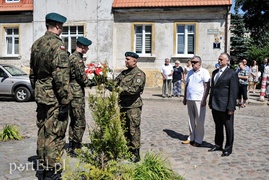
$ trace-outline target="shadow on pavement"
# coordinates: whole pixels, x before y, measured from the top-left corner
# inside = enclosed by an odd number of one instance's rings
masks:
[[[182,141],[183,141],[187,140],[188,136],[189,135],[185,135],[181,134],[169,129],[164,129],[163,131],[167,133],[167,135],[171,137],[172,138],[178,139]],[[212,144],[205,141],[203,141],[201,145],[201,146],[198,147],[202,148],[211,148],[213,145]]]
[[[29,101],[25,102],[21,102],[15,101],[17,100],[13,97],[10,97],[0,96],[0,102],[13,102],[22,103],[33,102],[36,100],[33,98],[32,97]]]
[[[152,94],[152,96],[161,97],[162,97],[162,94]]]
[[[185,135],[181,134],[169,129],[164,129],[163,131],[167,133],[167,135],[171,137],[172,138],[178,139],[182,141],[186,140],[188,137],[188,135]]]

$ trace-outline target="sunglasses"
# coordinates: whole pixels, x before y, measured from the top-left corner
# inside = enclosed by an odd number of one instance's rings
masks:
[[[200,61],[191,61],[192,64],[195,64],[199,62]]]

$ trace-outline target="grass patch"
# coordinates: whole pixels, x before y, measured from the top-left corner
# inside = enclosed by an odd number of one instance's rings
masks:
[[[21,140],[22,138],[18,129],[17,126],[13,125],[5,125],[3,129],[0,133],[0,141],[18,140]]]

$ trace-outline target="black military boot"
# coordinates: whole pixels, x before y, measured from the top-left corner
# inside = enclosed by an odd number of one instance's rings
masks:
[[[46,169],[44,172],[44,180],[61,180],[61,178],[62,170],[58,170],[57,172],[54,168],[50,169]]]
[[[134,157],[130,160],[132,160],[132,162],[136,163],[140,161],[140,152],[139,154],[140,149],[138,148],[134,149],[132,149],[130,150]]]
[[[72,141],[70,141],[69,145],[68,154],[72,157],[76,157],[79,155],[74,151],[77,149],[81,149],[82,146],[81,143],[76,142]]]
[[[82,144],[79,142],[73,142],[73,145],[74,149],[81,149],[82,148]]]
[[[71,141],[69,141],[69,145],[68,149],[67,153],[68,151],[68,155],[70,155],[72,157],[77,157],[77,153],[75,151],[75,142]]]
[[[44,180],[44,169],[45,169],[43,164],[44,164],[43,160],[39,160],[37,159],[33,161],[34,163],[33,165],[36,172],[36,173],[35,177],[36,176],[38,180]]]

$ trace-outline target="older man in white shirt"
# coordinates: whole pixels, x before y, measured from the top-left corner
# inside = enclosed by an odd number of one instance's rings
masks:
[[[190,70],[187,76],[186,80],[186,84],[184,96],[183,104],[187,106],[189,118],[189,136],[187,140],[182,142],[182,144],[190,144],[197,147],[201,146],[204,136],[204,124],[206,112],[206,100],[209,93],[210,85],[210,76],[209,71],[201,67],[202,61],[201,63],[201,58],[198,56],[194,56],[191,61],[193,68],[194,69]]]
[[[172,83],[173,71],[173,67],[170,63],[169,57],[165,59],[165,63],[162,67],[161,72],[163,79],[162,93],[162,97],[165,98],[167,95],[170,99],[171,98],[172,92]]]

